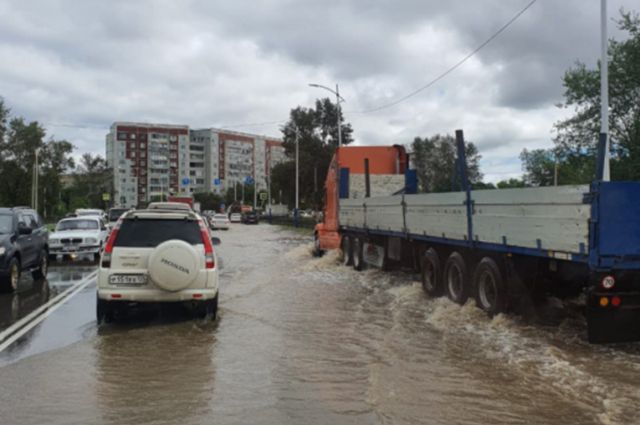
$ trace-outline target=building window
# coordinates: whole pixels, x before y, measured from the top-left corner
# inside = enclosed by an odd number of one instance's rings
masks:
[[[146,147],[146,143],[145,142],[141,142],[140,144],[140,148],[143,149],[147,148]]]
[[[127,133],[125,132],[118,132],[117,138],[119,139],[117,140],[126,140],[127,138]]]
[[[139,165],[142,167],[146,167],[146,161],[144,160],[140,160]]]
[[[146,158],[146,151],[142,151],[140,155],[141,158]]]
[[[130,144],[129,142],[129,147],[130,149],[134,149],[136,148],[136,144],[135,142],[131,142]]]
[[[130,154],[131,158],[135,158],[136,156],[136,152],[134,151],[133,150]]]

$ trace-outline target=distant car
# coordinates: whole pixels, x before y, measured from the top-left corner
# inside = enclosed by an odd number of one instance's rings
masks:
[[[240,223],[242,220],[242,215],[239,213],[234,213],[230,214],[230,222],[235,223]]]
[[[242,222],[245,224],[258,224],[259,222],[259,218],[257,212],[253,211],[251,211],[244,214],[243,214],[242,218]]]
[[[110,235],[101,259],[98,274],[97,307],[97,319],[99,323],[112,321],[118,312],[133,305],[164,303],[181,303],[199,316],[216,318],[218,303],[218,263],[213,247],[221,241],[212,237],[202,217],[190,210],[147,209],[127,212],[120,220]]]
[[[69,256],[72,258],[88,256],[92,257],[94,261],[98,260],[100,253],[107,239],[108,231],[103,221],[97,216],[81,216],[73,218],[66,218],[58,222],[54,232],[50,235],[49,242],[49,254],[52,256]]]
[[[49,232],[37,212],[29,208],[21,207],[14,208],[0,208],[0,289],[13,292],[17,289],[21,273],[26,270],[31,270],[34,277],[46,277],[48,269],[48,252]]]
[[[230,227],[230,221],[228,217],[224,214],[216,214],[211,217],[210,218],[210,223],[211,229],[215,229],[228,230]]]
[[[113,227],[120,217],[122,215],[126,212],[129,211],[129,208],[111,208],[108,212],[107,223],[107,227],[109,228]]]
[[[76,209],[75,212],[75,216],[77,217],[92,216],[98,216],[104,220],[105,222],[107,221],[107,217],[104,211],[100,209]]]

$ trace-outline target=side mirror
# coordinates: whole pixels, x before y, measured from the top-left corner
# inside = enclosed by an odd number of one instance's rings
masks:
[[[214,246],[219,245],[221,244],[221,240],[217,237],[212,237],[211,239],[212,243]]]
[[[32,234],[32,229],[29,227],[28,227],[22,223],[20,223],[18,227],[18,233],[21,235],[28,235]]]

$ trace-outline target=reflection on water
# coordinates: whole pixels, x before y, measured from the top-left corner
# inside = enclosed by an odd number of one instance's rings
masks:
[[[21,281],[20,291],[13,293],[6,293],[0,294],[0,331],[6,328],[43,304],[47,302],[50,296],[50,288],[48,282],[44,279],[31,280],[25,284]]]
[[[96,364],[96,397],[104,423],[120,424],[124,421],[131,424],[154,423],[191,423],[191,417],[205,417],[210,415],[209,402],[214,393],[215,371],[213,361],[215,345],[215,324],[205,324],[193,322],[178,323],[127,329],[121,327],[101,332],[95,346]]]

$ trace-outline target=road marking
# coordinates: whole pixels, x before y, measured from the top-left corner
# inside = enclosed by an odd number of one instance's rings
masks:
[[[20,320],[0,334],[0,353],[8,347],[27,332],[40,323],[55,311],[69,299],[86,287],[97,275],[97,271],[94,271],[84,279],[76,284],[67,289],[31,313]]]

